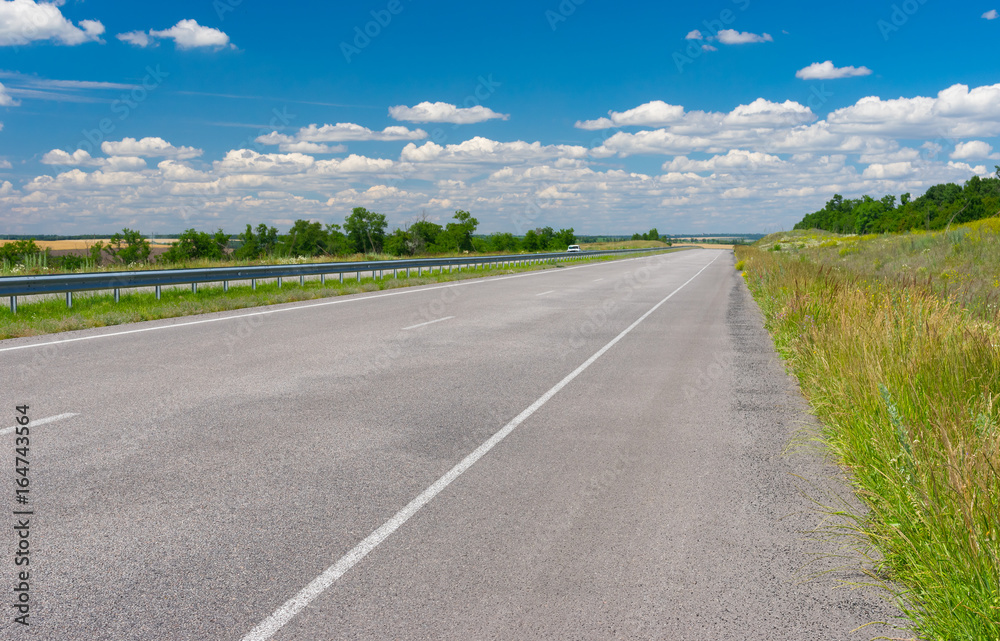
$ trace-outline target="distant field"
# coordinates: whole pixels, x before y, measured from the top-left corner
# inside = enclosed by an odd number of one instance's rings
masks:
[[[98,242],[110,243],[108,238],[104,239],[93,239],[59,240],[55,241],[47,240],[38,240],[34,242],[42,249],[50,249],[54,251],[71,250],[87,250]],[[176,242],[176,239],[156,239],[150,242],[153,245],[168,245]],[[0,246],[18,241],[0,239]]]
[[[681,246],[695,246],[704,248],[725,249],[733,249],[734,245],[728,244],[706,243],[694,243],[681,241],[677,241],[674,245]]]
[[[658,241],[628,240],[618,241],[595,243],[580,243],[581,249],[588,250],[634,249],[639,248],[665,247],[667,246],[664,242]]]

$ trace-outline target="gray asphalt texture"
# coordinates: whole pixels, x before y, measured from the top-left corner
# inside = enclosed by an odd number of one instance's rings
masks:
[[[0,638],[62,640],[238,640],[432,483],[699,270],[714,261],[279,631],[275,640],[362,639],[867,639],[893,631],[871,621],[894,621],[900,614],[871,588],[849,589],[842,581],[864,581],[854,557],[841,558],[843,542],[810,535],[825,522],[812,501],[850,494],[840,472],[810,448],[788,448],[796,433],[816,428],[793,381],[785,372],[728,251],[692,250],[664,255],[136,325],[0,342],[4,427],[14,424],[14,404],[28,403],[33,420],[73,411],[79,416],[36,427],[31,434],[31,630],[12,624],[13,609],[5,604]],[[0,551],[0,581],[9,599],[14,581],[14,530],[8,526]],[[0,438],[7,452],[1,478],[13,478],[13,433]]]

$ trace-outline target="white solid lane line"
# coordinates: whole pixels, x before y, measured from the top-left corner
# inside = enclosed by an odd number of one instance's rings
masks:
[[[401,526],[410,518],[513,431],[519,425],[533,414],[561,390],[673,296],[680,291],[717,260],[718,255],[693,276],[659,302],[502,428],[372,533],[280,607],[245,636],[241,641],[267,641],[294,617]]]
[[[35,427],[49,423],[73,417],[78,415],[78,413],[65,413],[59,415],[30,421],[27,425],[30,427]],[[4,435],[15,431],[19,426],[14,426],[0,429],[0,435]]]
[[[402,328],[402,330],[409,330],[421,327],[435,323],[455,318],[455,316],[449,316],[421,323],[407,327]]]
[[[552,293],[557,290],[550,290],[548,291],[536,294],[534,295],[537,296],[541,296],[546,295]]]

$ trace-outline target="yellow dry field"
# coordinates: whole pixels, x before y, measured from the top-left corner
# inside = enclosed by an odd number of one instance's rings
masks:
[[[701,243],[695,243],[679,242],[676,246],[695,246],[704,248],[715,249],[733,249],[734,246],[730,244]]]
[[[110,239],[80,239],[78,240],[36,240],[35,244],[43,249],[60,250],[85,250],[102,240],[107,245]],[[169,245],[176,241],[176,239],[156,239],[150,242],[154,246],[163,245]],[[0,246],[8,243],[17,242],[13,240],[6,240],[0,239]]]
[[[666,248],[666,244],[659,241],[626,240],[624,241],[619,241],[596,243],[580,243],[580,247],[585,250],[600,250],[645,248],[662,247]]]

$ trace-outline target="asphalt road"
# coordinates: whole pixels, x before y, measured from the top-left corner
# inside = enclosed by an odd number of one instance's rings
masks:
[[[692,250],[664,255],[53,336],[0,342],[1,428],[15,426],[15,405],[30,405],[29,504],[15,505],[14,433],[1,436],[7,535],[0,540],[0,585],[14,604],[19,536],[12,510],[30,508],[30,627],[12,622],[17,610],[6,604],[0,626],[2,639],[100,640],[534,639],[868,639],[889,629],[866,624],[899,616],[877,593],[846,589],[839,581],[864,580],[837,542],[808,535],[824,523],[811,501],[847,491],[837,472],[816,451],[786,448],[796,431],[813,425],[801,397],[773,351],[757,310],[725,250]]]

